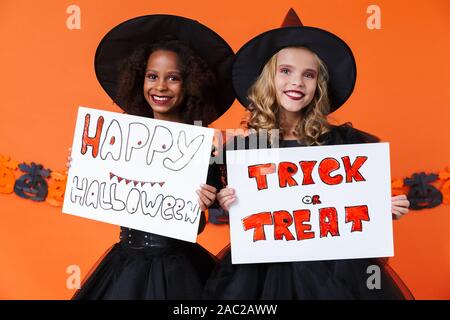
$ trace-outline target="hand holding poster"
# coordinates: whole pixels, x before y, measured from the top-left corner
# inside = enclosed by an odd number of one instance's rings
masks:
[[[72,149],[72,159],[62,212],[192,242],[196,240],[201,211],[198,202],[198,197],[195,191],[206,181],[213,136],[213,129],[146,118],[80,107],[78,114]]]
[[[230,209],[230,223],[232,258],[232,263],[277,262],[344,259],[393,256],[393,246],[390,184],[389,143],[371,143],[350,145],[227,151],[228,185],[236,190],[237,199]]]

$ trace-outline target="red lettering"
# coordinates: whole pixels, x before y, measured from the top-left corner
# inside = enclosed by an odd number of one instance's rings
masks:
[[[91,146],[92,148],[92,155],[95,159],[97,157],[99,149],[99,142],[101,135],[104,119],[101,115],[97,122],[97,126],[95,135],[94,137],[90,137],[88,136],[90,120],[90,114],[86,114],[85,119],[84,129],[82,139],[82,144],[81,153],[84,155],[87,151],[87,146]]]
[[[319,195],[314,195],[312,198],[312,203],[313,205],[317,204],[321,204],[320,197]]]
[[[285,188],[287,184],[290,186],[296,186],[298,185],[294,178],[291,177],[298,171],[297,167],[294,163],[290,162],[280,162],[278,168],[278,172],[279,184],[281,188]]]
[[[298,241],[315,238],[315,234],[310,223],[311,215],[311,211],[307,209],[294,210],[292,215],[289,211],[284,210],[280,210],[272,212],[262,212],[245,217],[242,221],[245,232],[253,229],[253,242],[262,240],[266,240],[264,226],[269,225],[273,225],[274,231],[274,240],[285,240],[289,241],[297,239]],[[339,229],[338,213],[335,207],[320,208],[318,217],[319,223],[320,238],[324,238],[328,237],[330,232],[331,237],[340,236]],[[370,221],[367,204],[358,206],[345,207],[346,218],[345,223],[352,222],[351,232],[363,232],[362,221]],[[288,229],[293,223],[295,227],[295,235]]]
[[[351,232],[360,231],[361,233],[362,229],[362,222],[360,221],[370,221],[367,205],[359,205],[361,206],[345,207],[346,217],[346,223],[353,222]]]
[[[242,221],[244,228],[245,231],[252,229],[256,229],[254,230],[253,241],[255,242],[261,240],[266,240],[265,232],[264,229],[264,225],[273,225],[272,216],[270,212],[261,212],[244,218]]]
[[[330,232],[333,237],[335,236],[339,236],[338,223],[337,210],[333,207],[328,207],[330,208],[325,208],[319,209],[319,215],[320,233],[320,237],[327,237]]]
[[[248,169],[249,174],[249,178],[256,178],[257,186],[258,190],[267,189],[267,180],[266,176],[267,174],[271,174],[275,172],[276,168],[275,164],[271,163],[267,163],[269,164],[264,164],[249,166]]]
[[[311,229],[311,225],[309,224],[304,224],[304,222],[309,222],[310,220],[310,210],[298,210],[294,211],[294,219],[297,238],[297,240],[302,240],[314,238],[315,234],[315,233],[310,231]]]
[[[316,167],[319,176],[322,182],[328,185],[336,185],[341,184],[344,180],[343,174],[336,173],[334,176],[332,173],[341,168],[341,160],[345,171],[345,183],[366,181],[360,170],[364,163],[368,160],[368,156],[357,156],[352,164],[349,156],[343,156],[340,160],[330,157],[321,160],[317,167],[317,161],[301,161],[297,164],[292,162],[281,162],[277,165],[272,163],[253,165],[248,167],[249,178],[255,178],[258,190],[268,189],[267,175],[273,173],[277,170],[279,185],[280,188],[298,186],[298,182],[300,178],[296,178],[295,175],[299,174],[299,167],[303,176],[301,185],[310,185],[315,184],[313,176],[313,172]]]
[[[273,215],[274,217],[274,236],[275,240],[283,240],[283,235],[288,241],[290,240],[294,240],[295,238],[294,237],[288,228],[292,223],[293,221],[292,217],[289,212],[288,212],[284,210],[279,210],[281,211],[275,211]]]
[[[339,163],[336,159],[332,158],[324,158],[319,165],[319,175],[322,181],[327,184],[332,185],[340,184],[341,183],[343,179],[342,175],[330,176],[330,173],[340,168],[340,164]]]
[[[317,161],[303,161],[299,162],[301,169],[303,173],[303,180],[302,185],[305,185],[314,184],[314,181],[312,177],[312,171]]]
[[[346,174],[346,182],[348,183],[352,182],[353,178],[356,181],[365,181],[365,178],[360,174],[359,170],[363,164],[364,164],[368,157],[364,156],[358,156],[355,160],[353,164],[350,163],[350,160],[348,156],[343,156],[342,159],[345,168]]]

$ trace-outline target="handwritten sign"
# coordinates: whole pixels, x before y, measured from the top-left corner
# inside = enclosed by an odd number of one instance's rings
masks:
[[[176,123],[80,107],[78,113],[72,149],[72,159],[62,212],[83,217],[188,241],[195,242],[201,213],[198,203],[198,196],[195,192],[206,180],[214,130],[197,126]]]
[[[237,199],[230,209],[230,216],[232,263],[238,264],[247,263],[327,260],[393,256],[393,248],[389,151],[389,143],[352,144],[351,145],[227,151],[228,185],[236,190]]]

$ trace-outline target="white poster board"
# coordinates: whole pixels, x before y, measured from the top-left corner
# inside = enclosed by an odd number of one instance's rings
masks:
[[[201,213],[196,192],[201,184],[206,182],[214,130],[202,127],[152,119],[80,107],[78,113],[72,148],[72,161],[69,173],[62,212],[82,217],[154,233],[195,243]]]
[[[393,256],[393,245],[391,203],[391,187],[389,153],[389,143],[371,143],[347,145],[227,151],[228,186],[235,189],[237,199],[230,208],[230,227],[232,264],[298,261],[327,260]]]

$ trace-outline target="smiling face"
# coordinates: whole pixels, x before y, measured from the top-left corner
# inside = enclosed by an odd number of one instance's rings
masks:
[[[184,93],[183,90],[183,80],[181,76],[181,71],[179,66],[177,54],[171,51],[161,50],[156,50],[148,58],[143,89],[143,93],[146,100],[152,109],[155,119],[176,120],[179,116],[179,108],[183,100]]]
[[[317,85],[319,64],[314,54],[310,51],[304,48],[286,48],[279,51],[277,55],[276,71],[275,76],[275,83],[276,95],[278,103],[283,109],[289,113],[297,113],[306,106],[313,100]]]

